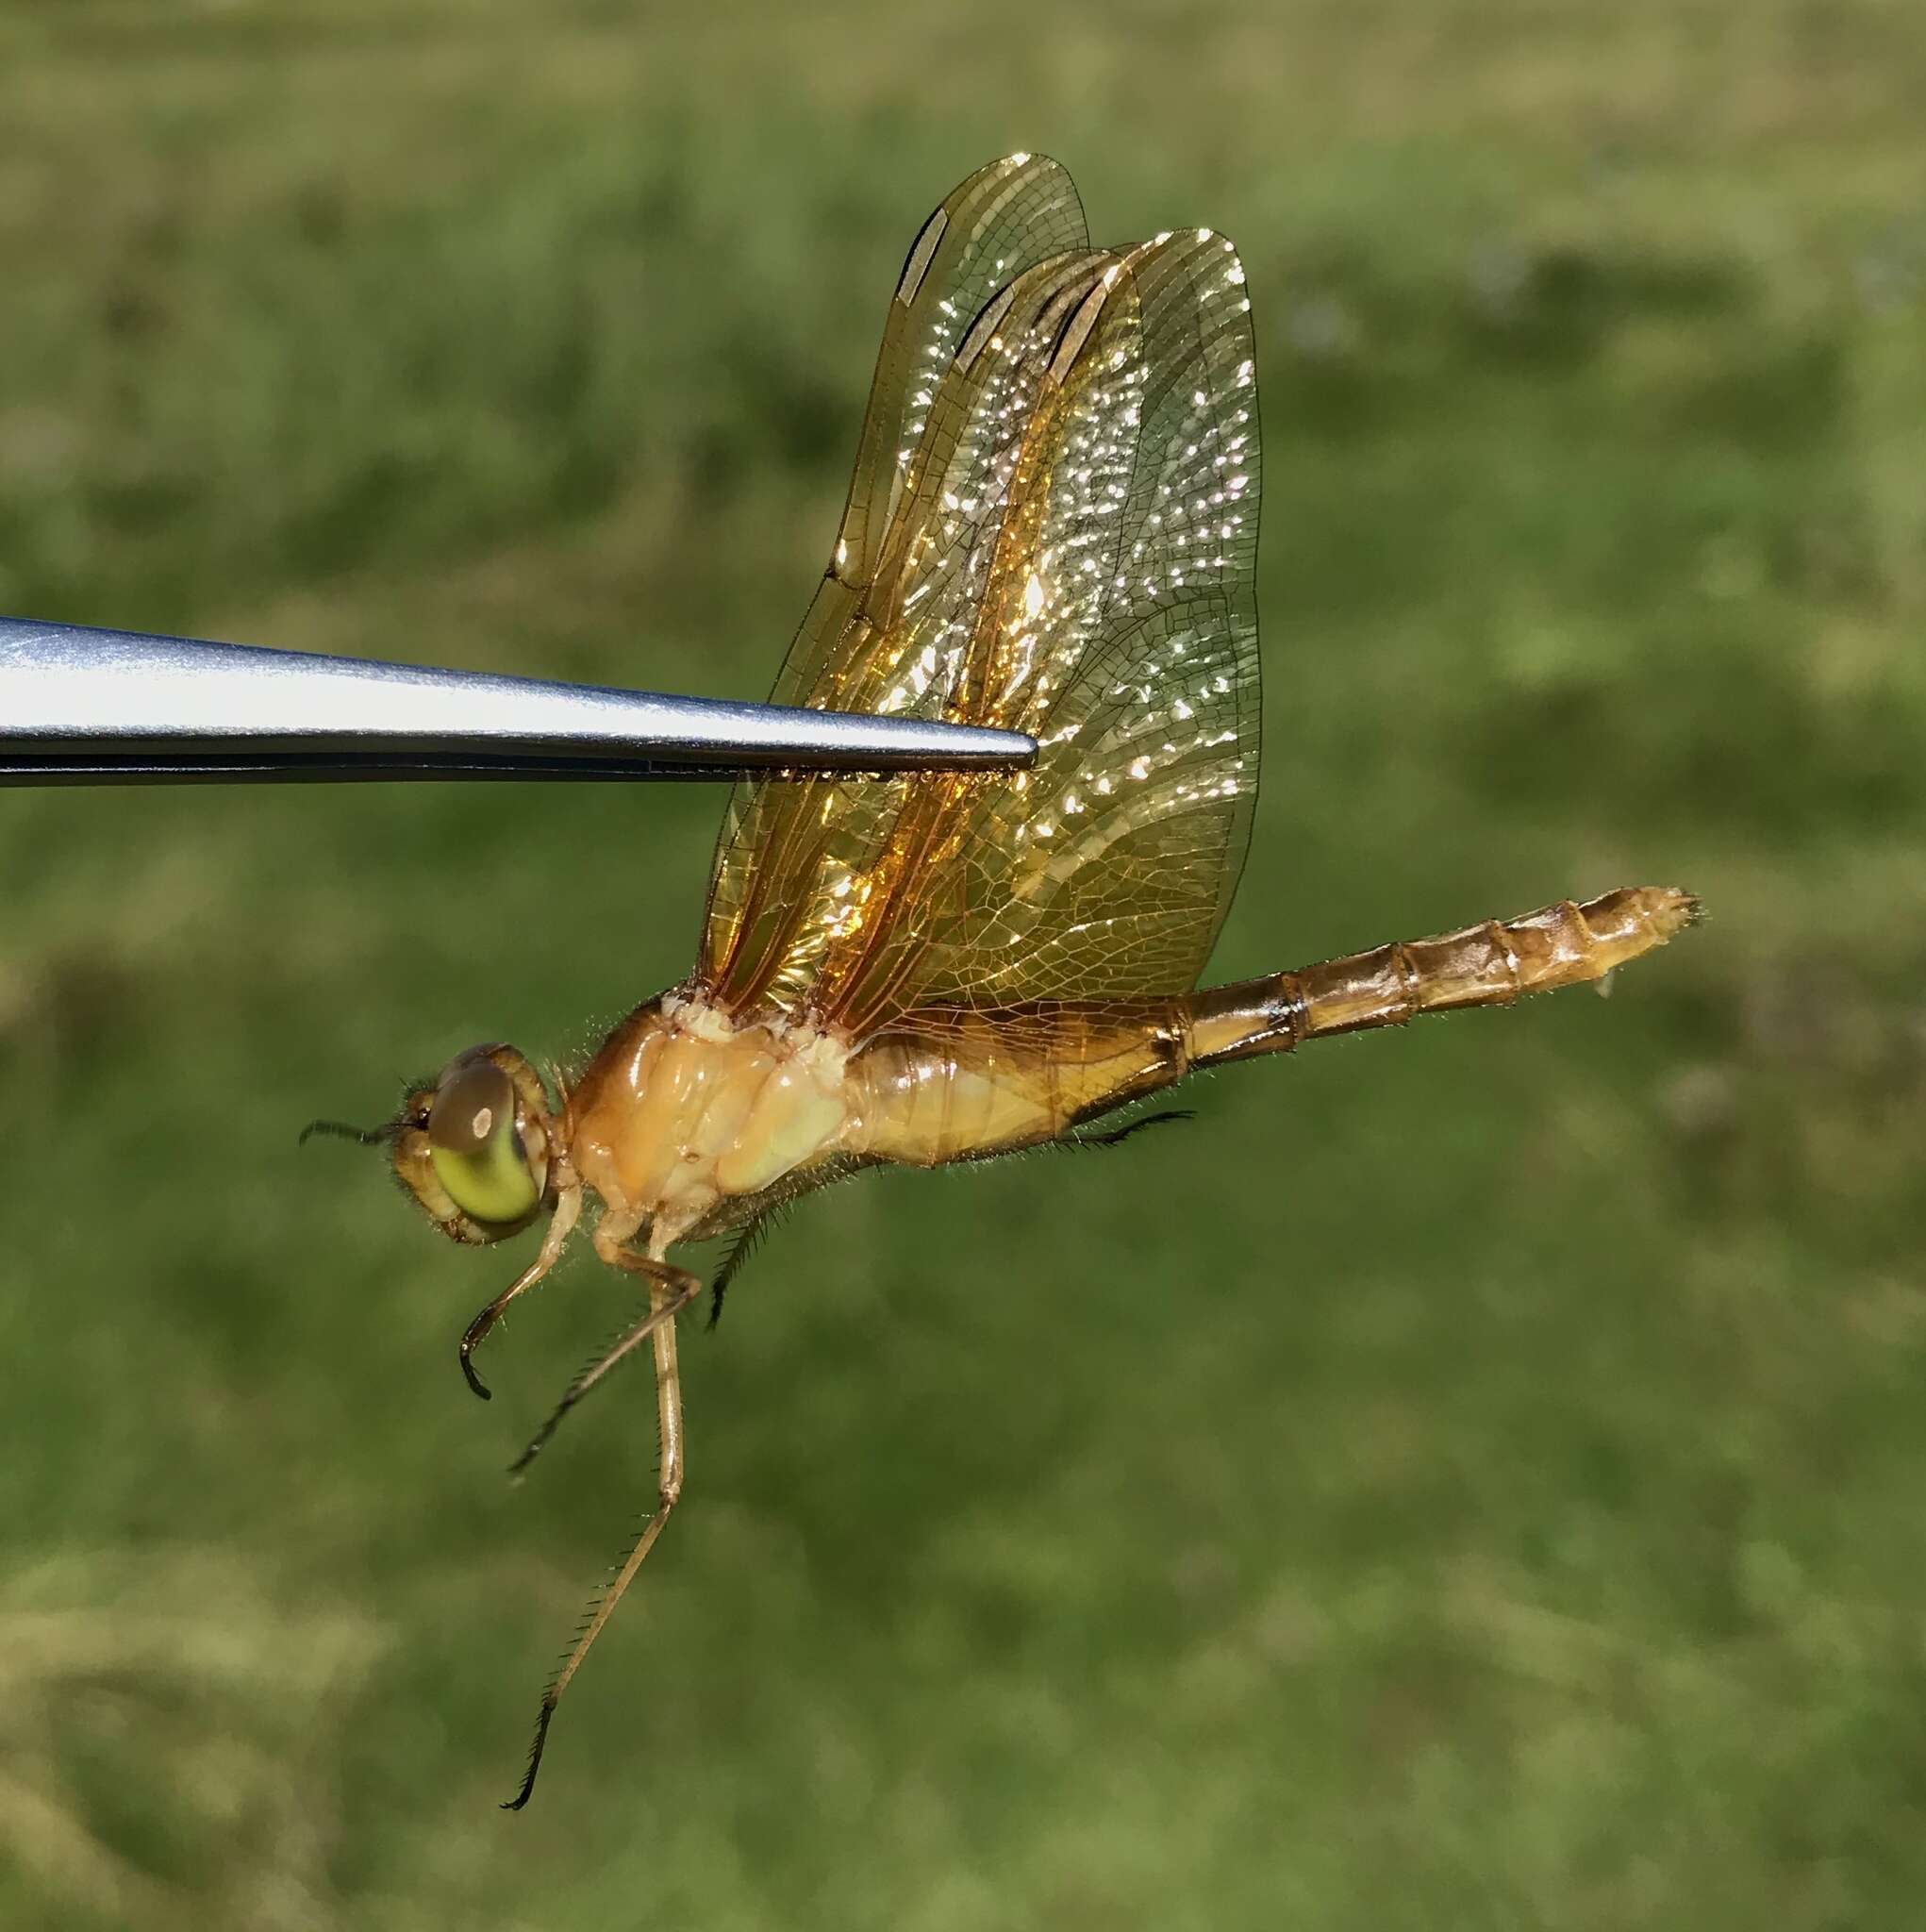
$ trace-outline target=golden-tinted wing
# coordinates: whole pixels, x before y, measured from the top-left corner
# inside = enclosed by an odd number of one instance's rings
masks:
[[[1088,249],[1083,211],[1068,174],[1046,156],[1016,155],[988,165],[953,191],[919,231],[892,293],[846,506],[825,575],[773,687],[772,701],[819,708],[873,708],[864,691],[871,662],[888,643],[872,613],[903,592],[900,551],[888,574],[881,570],[885,539],[926,506],[949,464],[938,456],[955,434],[930,425],[931,408],[971,324],[998,292],[1039,261]],[[813,850],[844,808],[826,804],[822,791],[851,789],[786,782],[745,784],[733,793],[719,841],[710,887],[703,962],[709,982],[745,999],[785,951],[789,878],[814,871]],[[967,546],[974,531],[993,533],[1001,501],[983,491],[971,493],[972,509],[952,518],[958,545]]]
[[[1202,971],[1240,867],[1256,778],[1258,706],[1254,586],[1257,448],[1253,348],[1240,267],[1222,238],[1193,230],[1120,256],[1074,251],[1034,267],[989,300],[942,378],[877,551],[874,575],[800,700],[1002,725],[1036,734],[1042,753],[1030,774],[793,784],[796,812],[764,811],[776,784],[755,788],[723,835],[705,974],[725,1005],[819,1014],[859,1037],[919,1005],[1005,1006],[1037,999],[1117,997],[1184,990]]]
[[[1084,211],[1069,175],[1048,157],[1021,154],[991,163],[968,178],[932,213],[913,242],[890,302],[846,506],[827,575],[848,586],[867,586],[874,576],[882,541],[926,427],[930,406],[971,323],[996,292],[1041,259],[1088,246]],[[778,690],[805,691],[822,669],[822,651],[835,644],[837,633],[818,636],[806,623],[785,665]]]
[[[1012,155],[972,174],[922,223],[892,293],[846,505],[824,576],[770,694],[775,702],[828,709],[874,709],[865,691],[871,659],[886,643],[869,612],[890,598],[890,581],[879,573],[886,535],[906,516],[905,495],[925,506],[943,433],[929,428],[929,411],[971,324],[999,290],[1047,258],[1088,249],[1083,212],[1069,175],[1046,155]],[[705,977],[740,1004],[755,1000],[789,949],[786,908],[801,897],[791,883],[818,870],[817,849],[848,810],[849,788],[807,780],[746,784],[731,795],[717,845],[704,944]],[[974,514],[991,532],[999,506],[985,496]]]

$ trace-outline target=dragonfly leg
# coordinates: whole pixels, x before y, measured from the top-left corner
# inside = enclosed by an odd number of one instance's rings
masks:
[[[458,1352],[461,1370],[473,1392],[486,1401],[491,1393],[480,1379],[470,1359],[474,1349],[497,1323],[508,1304],[545,1276],[556,1264],[579,1214],[581,1196],[580,1186],[572,1186],[561,1191],[537,1259],[503,1292],[482,1309],[470,1324],[461,1340]]]
[[[784,1209],[780,1207],[764,1210],[736,1237],[710,1285],[710,1312],[706,1326],[712,1331],[720,1321],[725,1295],[732,1281]]]
[[[660,1455],[656,1506],[624,1560],[595,1603],[584,1626],[542,1696],[523,1779],[518,1793],[502,1807],[520,1810],[530,1798],[539,1770],[548,1728],[560,1698],[659,1535],[681,1492],[684,1469],[683,1433],[674,1324],[665,1311],[701,1292],[700,1279],[657,1258],[606,1249],[597,1241],[602,1258],[649,1278],[652,1312],[664,1315],[650,1332],[656,1372]]]
[[[703,1292],[703,1283],[696,1277],[675,1269],[676,1284],[668,1302],[656,1304],[574,1377],[549,1417],[509,1468],[509,1474],[519,1477],[546,1444],[567,1414],[587,1393],[666,1323],[672,1322]]]

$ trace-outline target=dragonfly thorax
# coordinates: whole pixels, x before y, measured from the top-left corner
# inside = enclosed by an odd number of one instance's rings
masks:
[[[838,1150],[846,1122],[846,1046],[814,1027],[778,1021],[740,1024],[698,996],[673,991],[639,1008],[611,1034],[573,1091],[567,1115],[573,1171],[618,1220],[650,1223],[654,1243],[672,1242],[712,1218],[730,1201],[757,1195]]]

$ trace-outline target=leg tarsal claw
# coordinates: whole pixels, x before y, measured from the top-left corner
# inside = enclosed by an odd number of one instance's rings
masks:
[[[546,1734],[555,1707],[554,1700],[545,1696],[540,1710],[523,1778],[516,1796],[502,1803],[498,1808],[518,1811],[525,1807],[532,1793],[540,1768]]]
[[[462,1373],[469,1386],[476,1396],[485,1401],[491,1399],[491,1391],[481,1380],[472,1361],[473,1349],[478,1337],[473,1328],[465,1335],[459,1348],[459,1361]]]

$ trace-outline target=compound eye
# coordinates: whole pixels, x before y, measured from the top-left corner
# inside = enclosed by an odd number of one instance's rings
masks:
[[[540,1192],[515,1123],[516,1091],[508,1075],[490,1059],[475,1056],[453,1062],[440,1081],[427,1122],[430,1158],[436,1174],[458,1208],[478,1222],[496,1224],[518,1222],[534,1210]]]

